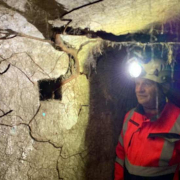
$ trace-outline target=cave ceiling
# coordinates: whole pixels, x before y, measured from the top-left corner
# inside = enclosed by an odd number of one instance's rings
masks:
[[[174,21],[179,19],[180,6],[180,2],[177,0],[159,0],[155,1],[149,0],[150,1],[142,0],[101,0],[97,1],[91,0],[66,0],[68,1],[60,0],[0,0],[0,5],[2,5],[18,12],[24,16],[27,20],[38,28],[46,38],[50,39],[52,36],[52,27],[64,29],[63,33],[66,33],[66,29],[69,27],[75,29],[87,30],[95,33],[100,31],[102,32],[111,33],[114,35],[119,35],[137,32],[140,32],[146,29],[150,29],[156,25],[156,24],[161,25],[173,20]],[[79,31],[73,31],[74,35],[78,35]]]

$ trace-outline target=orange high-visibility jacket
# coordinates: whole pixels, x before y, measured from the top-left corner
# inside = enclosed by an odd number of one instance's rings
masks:
[[[171,174],[175,174],[174,180],[178,179],[178,173],[180,162],[180,109],[173,104],[168,102],[160,114],[151,118],[152,119],[147,119],[139,105],[137,108],[133,109],[126,114],[124,121],[122,130],[120,135],[118,144],[116,148],[116,153],[117,155],[115,165],[115,180],[124,180],[124,166],[125,166],[129,174],[145,177],[153,177]]]

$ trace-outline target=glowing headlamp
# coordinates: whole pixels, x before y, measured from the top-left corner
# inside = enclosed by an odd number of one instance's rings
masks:
[[[131,76],[131,77],[135,78],[139,77],[142,72],[142,67],[139,62],[135,61],[131,61],[133,62],[130,62],[129,69],[128,69]]]

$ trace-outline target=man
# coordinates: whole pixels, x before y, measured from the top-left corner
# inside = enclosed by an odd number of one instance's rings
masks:
[[[115,164],[115,180],[178,180],[178,173],[180,165],[180,109],[166,100],[166,95],[169,89],[172,75],[169,66],[161,60],[157,59],[152,59],[148,64],[139,63],[137,59],[133,59],[132,66],[130,70],[135,72],[135,91],[138,102],[138,106],[130,111],[126,114],[116,150],[117,157]],[[136,69],[132,70],[134,66]],[[138,71],[141,70],[138,75]]]

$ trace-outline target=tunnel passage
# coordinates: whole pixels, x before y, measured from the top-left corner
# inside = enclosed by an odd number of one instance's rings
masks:
[[[99,57],[98,56],[96,69],[94,69],[90,78],[90,107],[89,120],[86,132],[86,137],[85,141],[88,148],[88,160],[86,166],[86,180],[108,180],[113,179],[113,175],[115,154],[115,148],[121,128],[123,118],[126,112],[136,105],[136,100],[134,90],[134,83],[126,78],[123,69],[124,58],[128,55],[125,46],[120,49],[118,45],[116,48],[108,47],[105,48],[104,54]]]
[[[88,148],[88,160],[86,166],[86,179],[88,180],[92,179],[97,180],[108,180],[113,179],[114,168],[115,154],[115,148],[117,144],[118,140],[119,133],[120,133],[124,116],[129,110],[137,105],[137,101],[135,96],[134,87],[134,81],[128,78],[127,74],[127,70],[125,67],[128,57],[129,47],[123,47],[121,48],[117,45],[115,48],[111,47],[106,47],[104,51],[103,55],[97,58],[97,65],[90,77],[90,107],[89,122],[87,127],[86,136],[86,144]],[[153,56],[161,56],[165,60],[168,56],[169,49],[163,49],[164,46],[158,45],[153,47],[146,47],[144,53],[146,54],[146,58],[150,58]],[[178,99],[173,99],[175,94],[178,95],[179,89],[179,84],[177,81],[173,86],[171,93],[170,99],[173,103],[180,104]],[[179,72],[178,67],[174,68],[175,72],[175,76],[179,76]],[[143,50],[143,48],[138,46],[134,49],[139,50]],[[177,62],[179,62],[177,52],[176,55]]]

